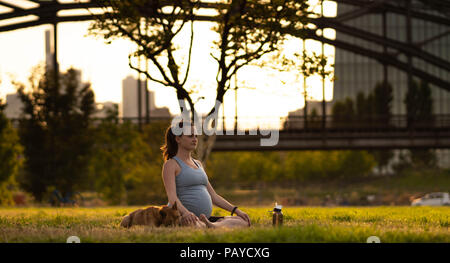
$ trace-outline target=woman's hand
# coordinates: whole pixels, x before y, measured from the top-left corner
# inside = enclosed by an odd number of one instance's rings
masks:
[[[182,214],[182,221],[184,225],[195,225],[198,220],[199,222],[199,218],[193,213],[189,211],[188,211]]]
[[[235,214],[245,220],[248,224],[249,227],[251,223],[250,224],[250,219],[248,215],[244,212],[239,209],[236,209],[235,213],[237,213]]]

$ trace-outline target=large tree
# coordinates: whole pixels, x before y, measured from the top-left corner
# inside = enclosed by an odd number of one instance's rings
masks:
[[[21,183],[25,190],[31,192],[38,201],[42,201],[47,191],[51,188],[56,188],[64,195],[79,189],[86,184],[87,157],[91,148],[92,142],[89,134],[90,118],[95,109],[94,94],[89,84],[81,84],[78,70],[70,69],[64,73],[60,73],[57,83],[54,78],[54,74],[40,67],[35,69],[30,78],[30,87],[26,88],[25,84],[16,83],[21,100],[24,106],[20,124],[20,133],[22,142],[25,148],[25,174]]]
[[[160,167],[162,160],[158,158],[160,155],[159,147],[163,142],[162,137],[156,138],[153,134],[164,131],[168,122],[154,123],[144,126],[144,132],[140,133],[130,122],[119,123],[118,116],[118,111],[116,107],[108,113],[106,118],[102,120],[96,128],[93,134],[95,141],[91,157],[89,161],[89,173],[92,189],[101,194],[110,204],[115,205],[125,204],[132,205],[141,205],[164,200],[158,200],[165,195],[161,192],[164,188],[162,184],[160,175],[161,171]]]
[[[285,36],[282,32],[295,31],[298,37],[310,18],[307,1],[277,0],[279,1],[241,0],[223,1],[216,3],[202,3],[198,1],[180,0],[176,1],[148,0],[126,0],[122,1],[102,0],[95,0],[104,7],[105,14],[97,16],[97,20],[91,28],[91,33],[103,35],[108,42],[117,37],[123,37],[130,40],[138,46],[138,51],[130,55],[130,67],[145,75],[151,80],[171,88],[175,88],[182,112],[189,106],[191,120],[197,115],[189,87],[185,87],[190,67],[191,56],[194,34],[194,20],[201,20],[212,21],[216,23],[215,31],[220,39],[215,43],[216,51],[211,54],[218,64],[215,104],[205,117],[211,122],[204,124],[210,128],[217,129],[217,124],[211,116],[217,117],[219,107],[223,102],[224,95],[229,90],[231,85],[230,80],[240,69],[252,61],[259,59],[264,55],[278,49],[279,44],[283,42]],[[182,29],[187,22],[190,26],[191,36],[188,43],[188,53],[182,77],[181,64],[175,53],[174,38]],[[200,137],[197,156],[204,163],[211,150],[215,139],[214,132],[212,136],[204,134]],[[132,64],[132,57],[145,57],[151,62],[154,70],[145,71]],[[203,16],[195,15],[195,10],[200,7],[214,7],[219,11],[217,16]]]
[[[374,101],[374,106],[373,106],[375,117],[376,122],[384,125],[389,124],[392,114],[393,89],[389,82],[381,82],[377,83],[373,91]]]
[[[387,128],[389,127],[392,114],[392,99],[393,101],[392,87],[389,83],[381,82],[376,84],[375,88],[366,95],[362,92],[359,92],[356,97],[356,102],[349,98],[343,101],[338,101],[334,103],[333,110],[333,121],[335,127],[344,127],[351,125],[350,127],[359,128],[363,127],[372,129]],[[385,173],[389,161],[393,156],[393,152],[389,150],[371,150],[370,152],[374,157],[381,173]]]
[[[355,112],[353,100],[349,97],[342,101],[337,101],[333,104],[332,111],[332,119],[333,127],[338,128],[350,128],[354,127],[355,121],[354,123],[355,117]]]
[[[11,123],[8,119],[4,113],[4,110],[7,105],[2,103],[2,101],[0,98],[0,161],[0,184],[8,180],[12,176],[16,175],[21,162],[20,159],[20,155],[22,152],[22,148],[19,142],[18,136],[15,129],[12,127]]]
[[[431,127],[434,125],[433,114],[433,101],[431,88],[430,88],[428,83],[422,80],[419,85],[416,81],[413,81],[409,87],[404,101],[407,112],[407,124],[409,128],[414,129],[418,128],[421,129]],[[430,166],[432,167],[436,165],[436,157],[433,149],[415,149],[410,151],[410,160],[413,166]]]
[[[374,124],[376,128],[381,127],[389,128],[390,124],[392,113],[393,87],[387,82],[381,82],[377,83],[373,91],[373,100]],[[378,166],[378,168],[381,173],[385,173],[390,160],[394,155],[393,150],[375,150],[369,152],[374,156]]]
[[[420,81],[420,85],[414,80],[408,88],[404,102],[406,107],[407,114],[407,118],[408,127],[413,128],[425,128],[432,124],[433,118],[433,102],[431,89],[428,83],[424,81]]]

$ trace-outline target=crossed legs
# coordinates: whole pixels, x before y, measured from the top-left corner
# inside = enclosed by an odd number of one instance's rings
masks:
[[[204,214],[201,214],[199,218],[208,228],[231,228],[244,227],[248,227],[248,223],[243,219],[241,217],[235,216],[224,216],[226,217],[215,222],[210,222]]]
[[[200,221],[195,221],[197,222],[193,225],[185,225],[188,226],[193,226],[199,228],[233,228],[244,227],[248,227],[248,224],[245,220],[240,217],[236,216],[226,216],[222,219],[217,220],[219,221],[214,222],[210,222],[207,217],[203,214],[202,213],[199,217]]]

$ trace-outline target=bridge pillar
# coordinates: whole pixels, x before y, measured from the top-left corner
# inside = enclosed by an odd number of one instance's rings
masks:
[[[323,70],[322,81],[322,97],[323,95],[322,104],[322,130],[324,131],[326,127],[326,115],[327,115],[326,111],[326,107],[325,88],[325,66],[324,64],[322,70]],[[325,57],[324,46],[324,41],[323,43],[322,41],[321,46],[322,57]],[[323,6],[323,0],[321,2],[321,17],[325,16],[324,15]],[[324,37],[324,33],[325,27],[323,27],[321,33],[322,31],[322,37]]]
[[[382,29],[383,39],[386,40],[387,40],[387,17],[385,9],[382,14]],[[383,81],[387,86],[388,80],[388,66],[384,61],[383,63]],[[389,56],[388,55],[387,47],[385,43],[383,43],[383,52],[385,56]]]
[[[57,24],[56,20],[53,24],[53,35],[54,39],[53,54],[53,65],[54,77],[56,88],[58,88],[59,84],[59,67],[57,53],[57,44],[58,46],[57,37],[58,37],[57,30]]]
[[[142,98],[141,92],[142,88],[141,87],[141,74],[142,73],[138,72],[137,79],[137,96],[138,118],[138,123],[139,131],[142,131],[142,122],[141,124],[142,115],[141,108],[142,110],[141,101],[141,96]],[[138,57],[138,67],[140,70],[141,66],[141,59],[142,58]]]

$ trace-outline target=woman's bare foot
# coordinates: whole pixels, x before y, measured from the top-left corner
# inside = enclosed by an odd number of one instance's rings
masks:
[[[205,223],[208,228],[215,228],[215,225],[207,219],[207,217],[203,214],[202,213],[199,217],[200,220],[204,223]]]

